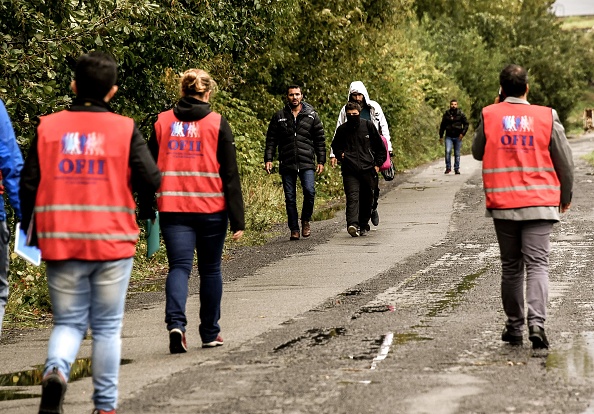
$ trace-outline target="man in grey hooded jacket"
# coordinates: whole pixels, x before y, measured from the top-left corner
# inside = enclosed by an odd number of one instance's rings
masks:
[[[368,92],[362,81],[354,81],[350,84],[348,96],[348,101],[358,103],[362,109],[360,115],[361,119],[372,121],[381,136],[385,137],[387,141],[389,154],[392,156],[392,147],[389,129],[385,116],[381,107],[376,101],[370,99]],[[375,185],[373,203],[371,207],[371,221],[374,226],[379,225],[379,215],[377,210],[379,195],[379,177],[376,172],[375,177]],[[336,129],[347,121],[346,104],[341,109],[337,122]],[[330,158],[331,164],[334,168],[337,164],[337,160],[331,149]]]

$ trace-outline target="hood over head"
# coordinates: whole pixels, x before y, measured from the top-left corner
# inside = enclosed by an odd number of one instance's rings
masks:
[[[359,81],[353,81],[350,85],[347,100],[349,99],[351,94],[354,93],[361,93],[365,97],[365,101],[369,106],[370,100],[369,95],[367,90],[363,82]]]

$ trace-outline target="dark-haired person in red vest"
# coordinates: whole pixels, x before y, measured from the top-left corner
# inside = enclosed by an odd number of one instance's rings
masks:
[[[48,345],[48,355],[44,369],[39,413],[60,413],[71,368],[88,327],[92,329],[93,349],[92,355],[94,392],[92,397],[96,414],[115,413],[118,394],[118,379],[121,350],[121,331],[125,299],[138,237],[133,190],[146,199],[161,183],[160,173],[151,156],[145,141],[132,119],[113,113],[107,104],[116,92],[117,64],[111,56],[100,52],[93,52],[79,57],[71,86],[77,97],[68,110],[41,117],[36,136],[32,142],[22,174],[20,195],[23,215],[23,228],[33,226],[36,242],[45,261],[54,325]],[[151,205],[141,206],[141,210],[152,212]]]
[[[169,271],[166,282],[166,322],[169,333],[169,348],[171,353],[183,353],[187,351],[186,334],[186,304],[188,293],[188,284],[193,265],[195,251],[197,252],[200,283],[200,321],[199,332],[204,349],[223,345],[219,322],[221,310],[222,286],[221,264],[223,248],[229,224],[235,241],[242,237],[245,227],[243,198],[237,164],[234,138],[228,122],[219,114],[211,111],[208,103],[216,83],[204,70],[190,69],[181,76],[181,91],[183,96],[171,110],[160,113],[148,145],[162,173],[162,183],[157,192],[157,204],[160,216],[160,224],[169,262]]]
[[[483,108],[480,124],[477,128],[472,147],[474,159],[483,161],[482,171],[487,210],[486,215],[493,218],[499,246],[502,265],[502,276],[501,287],[503,307],[507,318],[501,340],[514,345],[522,345],[523,331],[527,321],[530,340],[534,349],[548,348],[549,344],[544,328],[548,295],[548,286],[550,235],[554,223],[560,220],[560,213],[569,209],[572,196],[573,180],[573,165],[572,152],[555,109],[531,104],[526,100],[529,89],[527,70],[517,65],[507,65],[500,74],[500,85],[506,100]],[[524,310],[524,285],[526,271],[526,302],[528,309]]]

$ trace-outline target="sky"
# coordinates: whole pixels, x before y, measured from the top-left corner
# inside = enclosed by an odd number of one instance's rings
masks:
[[[562,16],[585,15],[594,15],[594,0],[558,0],[553,4],[553,9],[556,15],[562,17]]]

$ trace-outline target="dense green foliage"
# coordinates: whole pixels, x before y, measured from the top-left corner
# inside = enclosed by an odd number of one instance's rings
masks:
[[[491,103],[498,89],[498,72],[509,62],[528,67],[531,78],[530,101],[555,107],[564,120],[573,108],[575,94],[592,81],[594,67],[592,39],[582,32],[563,31],[549,10],[552,0],[326,0],[28,0],[0,0],[0,95],[5,101],[23,150],[27,151],[39,116],[68,107],[73,97],[69,87],[74,64],[79,55],[90,50],[109,50],[120,64],[119,91],[112,103],[114,110],[134,118],[147,137],[157,113],[171,107],[178,97],[176,75],[192,66],[207,69],[218,82],[220,91],[213,99],[213,107],[228,119],[235,135],[246,201],[248,230],[258,233],[284,218],[284,205],[278,176],[267,177],[262,168],[264,137],[270,116],[283,105],[283,95],[288,84],[301,83],[306,99],[319,111],[330,144],[340,107],[346,102],[348,85],[354,80],[364,81],[372,98],[382,105],[390,127],[397,168],[403,170],[442,155],[437,136],[440,119],[450,100],[455,97],[476,126],[481,108]],[[339,170],[329,168],[318,179],[318,202],[343,195]],[[16,259],[14,292],[26,292],[42,276]],[[19,301],[33,307],[47,307],[46,294],[42,291],[35,294],[15,294],[9,312],[16,315]],[[141,270],[151,262],[139,261]]]

